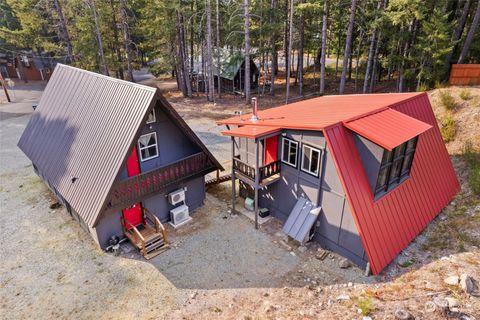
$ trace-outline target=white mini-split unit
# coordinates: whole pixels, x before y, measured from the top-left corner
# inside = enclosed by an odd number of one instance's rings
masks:
[[[178,189],[168,195],[168,200],[171,205],[176,205],[180,203],[184,203],[177,207],[170,210],[170,216],[171,220],[169,223],[175,228],[177,228],[188,222],[193,219],[189,216],[189,207],[185,203],[185,189]]]

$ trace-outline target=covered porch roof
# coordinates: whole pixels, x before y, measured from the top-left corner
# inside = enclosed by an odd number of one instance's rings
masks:
[[[241,126],[237,128],[226,131],[222,131],[222,134],[227,136],[238,137],[253,138],[257,138],[272,134],[276,132],[280,132],[282,128],[278,127],[257,126],[251,125],[244,125],[246,126]]]

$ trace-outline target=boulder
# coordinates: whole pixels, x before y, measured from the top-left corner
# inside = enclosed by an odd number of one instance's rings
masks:
[[[342,294],[338,296],[337,297],[336,299],[340,301],[343,301],[350,300],[350,296],[346,294]]]
[[[474,290],[474,285],[473,280],[470,276],[466,274],[462,274],[460,277],[460,286],[467,294],[471,294]]]
[[[458,285],[459,281],[459,277],[455,275],[454,276],[450,276],[444,279],[444,283],[448,285]]]
[[[348,259],[344,258],[339,261],[339,267],[343,269],[351,268],[352,264]]]
[[[444,298],[447,300],[449,308],[459,307],[459,303],[457,299],[450,297],[446,297],[448,298]]]

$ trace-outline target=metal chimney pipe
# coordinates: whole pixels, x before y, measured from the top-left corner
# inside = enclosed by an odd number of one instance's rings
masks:
[[[252,116],[250,120],[253,122],[254,122],[258,121],[257,110],[258,112],[257,105],[257,98],[253,97],[251,101],[252,105],[252,112],[253,112]]]

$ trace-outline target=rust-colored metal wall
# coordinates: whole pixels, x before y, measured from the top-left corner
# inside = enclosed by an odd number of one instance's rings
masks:
[[[323,130],[330,148],[361,238],[373,273],[377,274],[385,267],[428,225],[459,190],[460,186],[441,135],[427,95],[423,95],[391,106],[391,108],[431,125],[432,128],[420,135],[412,168],[409,179],[377,200],[375,200],[354,141],[353,133],[341,124]]]
[[[449,85],[480,85],[480,64],[454,64],[451,69],[449,81]]]

